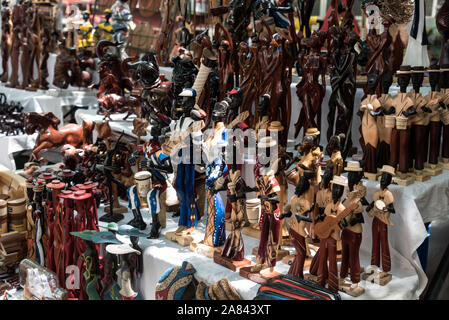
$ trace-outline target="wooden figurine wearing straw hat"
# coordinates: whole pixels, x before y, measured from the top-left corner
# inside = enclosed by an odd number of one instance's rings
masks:
[[[361,106],[358,115],[360,115],[362,119],[360,129],[363,137],[360,139],[361,145],[363,149],[364,171],[365,176],[370,180],[376,181],[378,176],[377,173],[377,149],[379,138],[376,118],[380,113],[379,109],[381,106],[380,102],[377,98],[376,91],[378,84],[378,71],[376,71],[368,76],[368,90],[369,92],[365,99],[361,102]]]
[[[440,104],[440,117],[442,121],[443,125],[442,156],[442,161],[440,163],[444,169],[449,170],[449,64],[441,65],[441,90],[442,100]]]
[[[259,138],[258,147],[257,162],[254,168],[255,177],[262,205],[262,212],[260,220],[261,235],[257,255],[257,262],[256,266],[241,268],[239,274],[252,280],[262,282],[278,274],[273,271],[276,264],[278,251],[280,231],[280,213],[278,205],[279,201],[277,194],[280,189],[278,182],[275,177],[275,171],[270,160],[273,156],[272,154],[277,148],[277,142],[269,136]],[[254,280],[255,276],[258,280]]]
[[[324,212],[325,216],[324,220],[317,223],[315,225],[314,231],[320,240],[319,259],[318,283],[324,287],[327,279],[329,290],[338,291],[339,285],[337,262],[337,241],[341,240],[341,223],[342,219],[351,214],[358,205],[354,202],[350,203],[346,208],[341,202],[341,197],[343,196],[344,188],[347,184],[347,179],[341,176],[335,175],[332,181],[332,202],[326,206]]]
[[[374,282],[384,286],[392,279],[392,275],[389,273],[391,269],[391,262],[388,238],[388,226],[393,226],[390,216],[391,213],[395,213],[394,204],[394,196],[388,188],[392,181],[392,177],[395,175],[395,171],[392,166],[384,165],[381,170],[382,174],[380,182],[380,189],[373,196],[373,200],[367,208],[369,216],[373,217],[372,230],[372,241],[371,268],[361,277],[365,280]]]
[[[393,105],[395,109],[395,119],[396,123],[392,131],[390,148],[391,152],[390,157],[390,165],[395,169],[399,164],[398,175],[395,179],[396,184],[407,186],[411,184],[415,181],[412,177],[408,176],[409,163],[410,129],[410,122],[408,118],[416,113],[412,99],[408,96],[407,91],[411,76],[411,66],[401,66],[399,71],[397,71],[398,79],[398,83],[400,87],[400,91],[393,99]]]
[[[340,276],[339,289],[352,296],[358,296],[364,293],[364,288],[359,286],[360,278],[360,270],[359,251],[362,239],[362,223],[364,223],[363,212],[363,205],[370,205],[365,197],[367,188],[363,185],[362,180],[364,173],[358,161],[349,161],[344,169],[348,172],[348,190],[343,205],[347,206],[355,200],[358,206],[350,215],[343,219],[345,227],[341,233],[342,245],[342,261],[340,271]],[[345,279],[350,273],[350,281]]]
[[[440,81],[440,74],[439,70],[432,66],[436,72],[429,72],[429,80],[431,87],[431,92],[425,97],[426,105],[430,112],[430,122],[428,122],[429,140],[429,151],[428,158],[424,165],[424,172],[430,175],[435,176],[442,173],[442,169],[438,163],[438,159],[440,151],[441,141],[441,121],[440,112],[441,106],[440,102],[444,97],[442,93],[436,91]]]
[[[295,247],[296,255],[289,269],[288,273],[296,276],[300,278],[304,278],[303,272],[305,260],[307,253],[306,240],[310,235],[310,224],[312,220],[310,216],[314,206],[306,199],[305,194],[310,187],[310,183],[306,177],[302,176],[295,190],[295,194],[291,199],[289,204],[284,207],[284,213],[280,215],[280,219],[293,216],[288,222],[289,228],[289,233],[292,239],[293,246]]]
[[[414,102],[417,113],[409,119],[412,124],[413,138],[410,142],[411,150],[411,158],[414,158],[414,172],[411,174],[416,181],[425,181],[430,179],[430,175],[423,171],[424,167],[424,163],[427,159],[429,139],[429,134],[428,127],[432,110],[428,107],[434,104],[438,104],[440,97],[440,93],[434,90],[439,80],[439,68],[436,70],[432,67],[428,70],[430,74],[429,78],[431,78],[433,83],[432,90],[427,96],[423,98],[419,91],[423,81],[424,76],[423,69],[419,70],[419,69],[413,71],[412,76],[413,90],[409,92],[409,96]],[[437,75],[438,79],[435,79],[435,75]]]

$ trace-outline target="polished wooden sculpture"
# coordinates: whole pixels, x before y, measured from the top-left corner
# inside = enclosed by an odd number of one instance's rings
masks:
[[[342,150],[343,158],[347,157],[352,147],[352,135],[351,130],[355,96],[356,90],[356,82],[357,62],[358,54],[354,48],[360,38],[353,32],[351,32],[342,27],[331,27],[328,32],[329,36],[332,40],[328,42],[328,58],[329,56],[328,67],[332,91],[329,101],[329,112],[327,117],[328,123],[327,137],[328,142],[332,135],[345,134],[345,139],[342,145]],[[347,41],[344,40],[348,37]]]
[[[19,60],[20,54],[24,45],[23,39],[26,39],[24,26],[25,14],[26,7],[23,0],[19,0],[14,6],[12,10],[12,17],[13,33],[12,37],[11,60],[11,74],[7,86],[14,88],[19,86],[18,77]]]
[[[394,168],[398,167],[398,176],[394,179],[398,184],[407,185],[413,183],[414,179],[406,174],[408,174],[409,163],[410,129],[411,125],[407,118],[417,113],[416,112],[413,102],[407,94],[407,87],[410,81],[411,75],[411,70],[410,66],[401,66],[401,69],[397,72],[398,76],[398,83],[400,87],[400,91],[393,99],[393,104],[395,111],[395,121],[390,124],[394,126],[391,133],[390,156],[390,165]]]
[[[2,3],[2,8],[1,12],[2,20],[1,18],[2,23],[2,27],[1,44],[2,68],[2,74],[0,75],[0,79],[3,83],[8,81],[9,70],[8,61],[9,61],[12,42],[13,25],[11,20],[12,12],[11,8],[9,6],[9,0],[3,0]]]
[[[326,85],[325,80],[325,75],[327,63],[327,57],[320,53],[322,47],[326,39],[327,34],[323,32],[314,32],[310,38],[301,39],[301,45],[311,50],[309,55],[300,54],[298,58],[298,64],[302,66],[302,70],[304,75],[301,80],[297,85],[297,94],[302,105],[298,120],[295,124],[295,137],[297,137],[301,129],[304,129],[304,133],[308,128],[316,127],[319,131],[321,127],[321,104],[324,98]],[[319,81],[321,75],[321,85]]]
[[[70,144],[77,148],[85,146],[88,144],[92,143],[92,138],[93,122],[85,122],[81,125],[73,124],[68,124],[61,128],[58,128],[60,121],[53,113],[49,112],[41,114],[34,112],[29,113],[25,113],[25,133],[29,135],[33,134],[38,130],[38,136],[36,140],[36,145],[30,157],[30,161],[35,160],[41,162],[45,162],[45,159],[39,156],[39,152],[44,149],[56,148],[65,144]]]
[[[376,118],[379,140],[378,146],[377,148],[376,165],[379,170],[382,166],[389,163],[390,157],[390,153],[391,133],[394,126],[391,125],[392,120],[394,120],[394,116],[395,110],[393,106],[393,102],[392,98],[388,93],[393,81],[393,74],[388,72],[381,78],[383,91],[380,97],[377,98],[380,103],[380,108],[373,110],[377,113],[379,113]]]
[[[385,285],[392,279],[392,275],[389,273],[391,269],[391,261],[388,238],[388,226],[394,226],[390,218],[391,213],[395,214],[394,201],[394,196],[388,188],[392,181],[392,177],[395,175],[395,171],[393,167],[385,165],[381,170],[382,175],[380,183],[380,190],[373,195],[373,200],[366,209],[369,215],[373,217],[372,230],[372,239],[371,266],[375,266],[369,270],[368,269],[362,277],[364,280],[374,282],[381,285]]]
[[[369,92],[365,99],[360,103],[362,104],[358,113],[361,117],[362,121],[360,130],[362,134],[360,141],[363,151],[363,155],[365,176],[369,179],[376,181],[377,179],[377,148],[379,139],[377,122],[376,121],[376,117],[380,115],[379,109],[381,105],[380,101],[377,99],[376,90],[378,83],[378,72],[374,72],[368,76],[368,82]]]

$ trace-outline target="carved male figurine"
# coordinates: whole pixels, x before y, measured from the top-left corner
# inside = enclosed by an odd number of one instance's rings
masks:
[[[359,286],[360,278],[360,270],[359,251],[362,239],[362,223],[364,223],[363,212],[363,205],[369,204],[365,197],[366,193],[366,189],[361,180],[364,174],[359,162],[355,161],[350,161],[345,169],[348,173],[348,191],[343,205],[347,206],[350,202],[357,201],[357,207],[349,216],[343,219],[344,228],[341,235],[342,241],[342,262],[340,270],[340,290],[341,290],[352,296],[358,296],[364,293],[364,288]],[[345,279],[350,272],[350,283]]]
[[[393,167],[386,165],[385,164],[381,170],[382,174],[380,184],[380,190],[373,195],[373,201],[366,209],[369,215],[373,217],[372,230],[372,244],[371,265],[377,267],[377,270],[373,270],[363,277],[365,279],[371,274],[378,274],[380,280],[379,284],[384,285],[391,280],[391,274],[387,273],[391,270],[391,262],[388,238],[388,226],[393,226],[390,216],[391,213],[395,213],[394,205],[394,196],[388,188],[392,181],[392,177],[395,175],[395,171]],[[382,267],[382,271],[380,271],[380,267]]]

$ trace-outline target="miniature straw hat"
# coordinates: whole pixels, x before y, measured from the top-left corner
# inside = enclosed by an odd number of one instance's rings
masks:
[[[83,190],[80,190],[73,192],[70,198],[74,200],[85,200],[91,197],[91,194],[89,193],[87,193]]]
[[[387,165],[383,165],[382,169],[379,171],[382,173],[388,173],[392,175],[393,176],[395,176],[395,169],[391,166]]]
[[[54,180],[56,178],[52,173],[48,172],[44,172],[42,173],[37,177],[40,179],[47,180],[45,181],[50,180]]]
[[[137,229],[129,225],[121,225],[117,230],[120,235],[125,235],[137,237],[146,237],[149,235],[145,233],[144,233]]]
[[[69,190],[64,190],[57,196],[64,199],[69,199],[73,193],[73,191]]]
[[[84,230],[80,232],[70,232],[71,235],[81,238],[85,240],[92,241],[93,236],[98,232],[94,230]]]
[[[100,232],[96,232],[92,237],[92,242],[99,244],[102,243],[110,243],[121,244],[121,242],[116,238],[115,234],[109,231],[104,231]]]
[[[54,179],[56,180],[53,180],[49,183],[47,184],[47,188],[54,189],[62,189],[64,188],[66,184],[60,181],[61,180]]]
[[[280,121],[273,121],[271,122],[270,123],[268,129],[270,131],[280,131],[284,130],[284,128],[281,123]]]
[[[316,128],[308,128],[306,131],[305,136],[309,136],[318,135],[320,134],[320,131]]]
[[[72,177],[76,174],[72,171],[67,169],[65,169],[58,173],[58,176],[64,178],[68,177]]]
[[[135,253],[140,255],[141,254],[140,251],[137,250],[133,248],[128,244],[111,244],[106,246],[106,251],[112,254],[120,255],[124,254]]]
[[[259,139],[258,146],[261,148],[266,148],[273,147],[277,145],[277,143],[273,138],[269,136],[264,136],[266,137],[262,137]]]
[[[364,170],[360,167],[360,163],[357,161],[348,161],[347,163],[347,167],[344,168],[345,171],[351,171],[360,172]]]
[[[348,183],[346,178],[342,176],[338,176],[336,174],[331,182],[331,183],[343,186],[348,186]]]

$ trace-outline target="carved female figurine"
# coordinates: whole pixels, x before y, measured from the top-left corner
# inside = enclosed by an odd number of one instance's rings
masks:
[[[2,24],[1,28],[2,32],[1,39],[1,45],[2,67],[2,73],[0,76],[0,81],[4,82],[8,82],[8,64],[12,42],[13,25],[11,20],[12,12],[11,8],[9,6],[9,0],[2,0],[2,8],[1,12],[2,20],[1,18]]]
[[[374,111],[377,113],[380,112],[376,118],[377,125],[378,131],[379,142],[377,148],[376,164],[378,169],[382,168],[383,164],[388,164],[390,160],[390,152],[391,134],[393,126],[386,126],[386,115],[394,115],[395,111],[392,98],[388,93],[393,81],[393,74],[390,72],[388,72],[383,75],[382,79],[382,85],[383,91],[380,97],[377,98],[380,103],[380,107]]]
[[[392,177],[395,175],[395,171],[393,167],[386,165],[381,170],[382,174],[380,184],[380,190],[373,195],[373,201],[366,209],[369,215],[373,217],[372,230],[372,246],[371,265],[376,266],[378,270],[372,270],[372,272],[378,273],[380,280],[379,284],[384,285],[390,281],[392,276],[388,273],[391,269],[391,262],[388,239],[388,226],[393,226],[390,216],[391,213],[395,213],[394,204],[394,196],[388,188],[392,181]],[[368,278],[367,277],[366,273],[363,278],[364,279]],[[382,273],[379,268],[382,266]]]
[[[23,40],[21,39],[25,37],[25,30],[24,26],[25,18],[25,13],[26,7],[22,0],[18,0],[14,6],[12,12],[12,18],[13,30],[12,37],[11,60],[11,75],[7,87],[15,88],[19,85],[18,81],[18,77],[19,59],[21,48],[23,48]]]
[[[430,118],[431,108],[428,107],[433,104],[438,104],[440,98],[440,94],[434,90],[439,80],[439,68],[435,72],[431,72],[429,78],[434,79],[429,81],[433,83],[432,87],[432,91],[427,97],[423,98],[419,91],[423,81],[424,75],[424,71],[422,67],[420,70],[415,70],[412,75],[413,90],[409,92],[409,96],[413,101],[417,114],[411,118],[412,126],[412,134],[413,140],[410,144],[411,154],[411,159],[414,159],[414,168],[415,170],[413,176],[417,181],[425,181],[429,179],[429,176],[423,172],[424,166],[428,153],[429,137],[428,126]],[[438,77],[435,79],[435,74]]]
[[[431,85],[431,92],[424,98],[426,102],[426,107],[429,109],[430,121],[428,125],[429,135],[429,151],[428,160],[425,166],[425,172],[433,176],[441,173],[441,169],[438,164],[438,159],[440,151],[441,139],[441,133],[440,102],[443,97],[441,93],[436,91],[437,86],[440,81],[440,72],[429,72],[429,81]],[[446,85],[442,80],[441,82],[442,85]]]
[[[288,222],[289,227],[289,233],[296,251],[296,256],[287,274],[291,274],[300,278],[304,278],[303,271],[306,254],[306,238],[309,238],[310,223],[312,219],[308,217],[313,208],[310,202],[305,198],[305,192],[310,188],[310,184],[308,180],[305,176],[302,176],[295,190],[295,195],[290,199],[290,203],[284,208],[284,214],[280,215],[280,219],[294,215]]]
[[[378,82],[378,72],[374,72],[368,76],[368,83],[369,93],[361,103],[359,114],[361,114],[362,119],[361,128],[362,137],[360,140],[363,147],[363,155],[365,176],[371,180],[377,180],[376,152],[378,143],[378,129],[375,117],[381,113],[378,110],[381,105],[375,93]]]
[[[341,290],[352,296],[358,296],[364,293],[364,288],[359,286],[360,278],[360,270],[359,251],[362,239],[362,223],[364,223],[363,212],[363,205],[369,205],[365,197],[367,191],[361,180],[363,177],[363,172],[359,162],[348,162],[348,166],[344,170],[348,172],[348,190],[346,198],[343,204],[346,208],[351,202],[357,201],[357,208],[347,217],[342,220],[344,228],[341,234],[342,244],[342,262],[340,270],[340,290]],[[344,279],[350,274],[351,283]]]
[[[395,109],[395,125],[392,130],[391,141],[391,151],[390,164],[394,169],[399,163],[398,177],[395,182],[405,185],[413,183],[414,179],[411,177],[407,177],[409,165],[410,124],[407,118],[417,113],[416,112],[413,102],[407,94],[407,87],[410,81],[411,75],[411,68],[408,66],[402,66],[398,72],[398,83],[400,87],[400,91],[393,99],[393,105]]]
[[[214,126],[212,134],[205,142],[205,147],[207,159],[206,166],[206,181],[208,214],[206,230],[204,240],[204,244],[213,247],[219,247],[223,245],[225,241],[225,212],[223,202],[220,195],[215,190],[217,180],[225,174],[228,169],[225,162],[225,156],[224,149],[228,144],[228,131],[223,122],[227,109],[225,105],[217,102],[212,113],[212,119]]]
[[[297,137],[302,127],[305,131],[309,128],[314,127],[320,130],[321,126],[321,106],[325,93],[325,75],[327,62],[327,58],[320,53],[322,47],[326,39],[326,33],[320,32],[314,32],[310,38],[305,38],[301,40],[301,45],[310,48],[310,54],[306,55],[299,54],[298,63],[302,68],[303,76],[297,87],[297,94],[302,105],[298,120],[295,124],[295,137]],[[319,82],[319,78],[321,75],[321,85]]]

